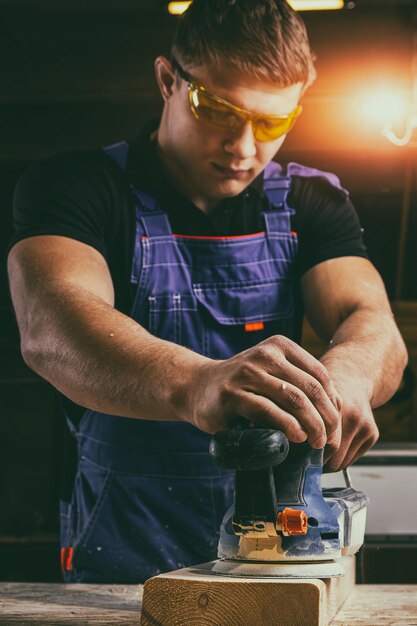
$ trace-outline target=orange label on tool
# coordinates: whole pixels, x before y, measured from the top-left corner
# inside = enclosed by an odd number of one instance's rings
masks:
[[[245,324],[245,330],[246,332],[250,332],[262,330],[264,329],[264,323],[262,322],[252,322],[254,323],[249,323]]]

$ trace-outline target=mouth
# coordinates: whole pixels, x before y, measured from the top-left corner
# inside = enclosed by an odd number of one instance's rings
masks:
[[[224,167],[217,164],[213,163],[213,167],[222,177],[237,180],[243,180],[248,177],[249,173],[249,169],[237,168]]]

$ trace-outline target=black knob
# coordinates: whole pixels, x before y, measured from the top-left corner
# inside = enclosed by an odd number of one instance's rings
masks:
[[[209,452],[215,464],[222,468],[242,470],[257,470],[275,466],[283,462],[288,454],[289,446],[287,437],[281,431],[269,429],[249,428],[243,430],[233,429],[216,433],[210,441]]]

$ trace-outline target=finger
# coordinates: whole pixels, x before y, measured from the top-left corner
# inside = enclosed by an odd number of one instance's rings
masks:
[[[327,439],[326,426],[322,417],[315,407],[303,391],[288,382],[278,379],[266,373],[261,373],[258,377],[256,384],[250,391],[273,402],[276,407],[283,410],[297,420],[302,429],[307,432],[309,443],[314,447],[319,448],[324,447]]]
[[[339,449],[341,444],[342,432],[341,423],[338,428],[332,436],[328,440],[325,446],[323,464],[327,463],[330,458],[335,454],[336,454]]]
[[[373,448],[376,442],[375,438],[371,438],[365,442],[357,451],[352,458],[348,460],[346,465],[342,466],[344,467],[348,467],[346,466],[352,465],[368,451]]]
[[[327,440],[327,435],[326,422],[321,414],[303,391],[296,386],[290,383],[278,380],[278,386],[273,387],[271,382],[270,387],[271,399],[288,413],[295,417],[303,429],[307,432],[309,444],[316,448],[323,448]]]
[[[307,373],[320,383],[336,409],[339,409],[338,402],[338,398],[340,398],[325,366],[309,353],[300,346],[289,340],[286,346],[285,354],[287,361],[301,370]]]
[[[303,392],[313,406],[320,415],[324,421],[327,439],[331,439],[340,426],[341,417],[339,411],[326,392],[320,381],[293,365],[289,363],[285,371],[285,375],[281,374],[280,379],[287,381]],[[298,401],[296,392],[293,400]],[[295,393],[286,395],[292,397]],[[335,402],[338,402],[336,395]]]
[[[342,414],[343,408],[343,402],[342,398],[339,393],[336,392],[335,403],[336,401],[336,407],[340,414]]]
[[[273,428],[281,431],[287,436],[288,440],[294,443],[300,443],[306,440],[308,435],[301,427],[299,422],[290,414],[265,397],[250,392],[243,394],[238,407],[237,407],[239,414],[251,421],[257,426]]]
[[[351,460],[365,444],[363,436],[358,436],[344,439],[342,444],[337,452],[329,458],[329,459],[326,463],[326,469],[331,472],[339,471],[351,464]]]
[[[350,432],[346,429],[343,433],[342,438],[342,442],[339,449],[327,462],[326,468],[330,471],[338,471],[351,464],[375,444],[379,436],[379,432],[372,415],[368,421],[362,417],[361,423],[357,424],[356,428],[352,428]]]
[[[372,432],[367,438],[361,438],[362,443],[358,446],[352,447],[346,455],[345,459],[343,460],[342,465],[344,467],[351,465],[364,454],[370,449],[374,446],[378,439],[379,433]]]
[[[349,450],[353,444],[353,441],[355,437],[355,431],[349,432],[343,431],[341,441],[337,449],[333,450],[332,446],[326,447],[325,454],[325,468],[327,472],[335,472],[339,470],[343,462],[347,455]],[[359,446],[355,446],[353,451],[356,451]]]

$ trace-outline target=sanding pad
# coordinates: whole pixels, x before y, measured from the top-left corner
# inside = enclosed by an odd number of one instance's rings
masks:
[[[340,562],[336,561],[304,562],[288,562],[286,563],[258,562],[238,560],[218,560],[213,563],[211,572],[220,575],[237,577],[274,578],[312,579],[317,578],[323,579],[344,576],[345,572]]]

